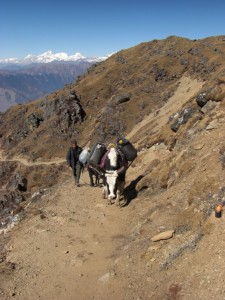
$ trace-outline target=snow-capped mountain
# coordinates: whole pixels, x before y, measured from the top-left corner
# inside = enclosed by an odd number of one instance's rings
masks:
[[[0,112],[5,110],[17,103],[22,103],[42,97],[59,89],[63,88],[64,85],[75,81],[77,77],[85,73],[87,69],[93,65],[106,59],[108,57],[85,57],[79,53],[70,56],[65,53],[53,53],[52,51],[48,51],[37,56],[29,54],[23,59],[12,58],[4,59],[0,59]]]
[[[93,63],[102,61],[108,58],[111,55],[109,55],[102,57],[86,57],[81,54],[78,52],[73,55],[67,55],[69,54],[63,52],[59,53],[54,53],[50,50],[48,51],[43,53],[39,55],[34,55],[30,54],[25,57],[20,59],[16,58],[12,58],[0,59],[0,64],[11,64],[24,65],[36,63],[49,63],[54,61],[71,62],[79,62],[83,61]]]

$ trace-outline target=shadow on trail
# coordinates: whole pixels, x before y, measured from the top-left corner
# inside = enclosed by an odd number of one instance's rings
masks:
[[[136,190],[136,187],[137,183],[146,175],[141,175],[139,176],[135,179],[136,180],[131,181],[129,185],[124,189],[124,195],[126,199],[126,204],[124,206],[130,205],[128,204],[137,197],[139,191]],[[149,188],[144,186],[140,189],[142,190],[147,188]]]

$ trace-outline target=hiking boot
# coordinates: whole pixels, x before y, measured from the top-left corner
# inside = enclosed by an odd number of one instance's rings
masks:
[[[75,186],[80,187],[80,184],[78,183],[75,184],[77,185]]]

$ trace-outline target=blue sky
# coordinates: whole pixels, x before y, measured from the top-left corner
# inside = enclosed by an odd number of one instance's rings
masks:
[[[204,1],[192,0],[187,1],[159,0],[124,0],[104,1],[66,0],[62,1],[38,0],[0,0],[0,58],[16,57],[20,58],[30,54],[38,55],[49,50],[55,52],[65,52],[70,55],[79,52],[85,56],[100,56],[116,52],[136,45],[142,42],[150,41],[154,39],[162,39],[172,35],[195,39],[225,34],[225,0]]]

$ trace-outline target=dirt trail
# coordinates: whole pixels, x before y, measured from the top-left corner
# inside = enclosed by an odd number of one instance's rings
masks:
[[[3,154],[3,152],[4,151],[0,150],[0,161],[18,162],[26,166],[46,165],[57,164],[59,164],[65,162],[65,159],[60,159],[58,158],[54,160],[48,161],[37,161],[31,162],[33,161],[28,161],[26,158],[17,156],[11,159],[6,158]]]
[[[176,217],[178,212],[174,212],[176,205],[171,210],[168,205],[171,197],[175,202],[175,194],[172,190],[151,198],[151,202],[137,197],[125,207],[107,206],[105,201],[101,197],[101,189],[89,187],[87,173],[82,173],[81,188],[75,187],[72,177],[62,184],[51,189],[29,205],[28,210],[28,217],[10,232],[10,240],[7,246],[7,253],[6,260],[14,269],[0,275],[0,300],[15,300],[87,300],[91,299],[104,300],[144,300],[207,299],[224,299],[225,292],[223,287],[224,281],[223,258],[225,254],[224,239],[225,211],[221,219],[216,219],[213,213],[205,225],[203,232],[204,236],[192,248],[192,240],[198,232],[186,232],[176,233],[173,239],[154,244],[151,240],[152,235],[168,228],[173,224],[170,213]],[[127,184],[136,178],[143,170],[136,167],[128,170],[128,177]],[[186,186],[185,182],[176,188],[176,192],[183,196]],[[172,262],[167,269],[161,269],[162,264],[172,257]],[[159,153],[165,153],[165,149],[159,149]],[[153,210],[154,205],[158,210]]]
[[[88,180],[86,172],[82,176],[81,188],[75,187],[72,179],[54,189],[48,194],[43,196],[39,203],[33,203],[34,215],[23,222],[18,228],[13,231],[12,238],[8,247],[9,251],[7,261],[16,265],[13,280],[4,280],[4,299],[8,300],[13,294],[13,299],[21,300],[52,299],[63,299],[67,300],[82,299],[121,299],[121,290],[124,295],[124,299],[132,299],[127,296],[126,280],[115,273],[114,268],[118,261],[122,251],[124,231],[129,208],[120,208],[113,206],[107,206],[105,201],[101,197],[101,188],[91,188],[86,184]],[[28,208],[32,210],[32,205]]]

